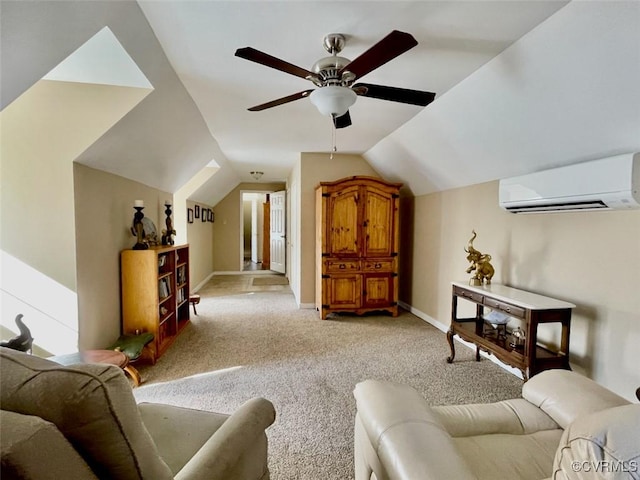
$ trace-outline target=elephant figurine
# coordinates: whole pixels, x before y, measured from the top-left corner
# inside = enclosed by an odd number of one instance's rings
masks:
[[[494,267],[490,264],[491,255],[482,253],[473,247],[473,242],[477,235],[474,229],[472,231],[472,236],[465,251],[468,252],[467,259],[471,264],[466,271],[466,273],[475,272],[469,282],[472,285],[478,286],[484,284],[482,283],[490,284],[495,272]]]

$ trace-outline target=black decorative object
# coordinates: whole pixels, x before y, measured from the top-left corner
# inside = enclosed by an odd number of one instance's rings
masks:
[[[168,200],[165,203],[166,210],[165,208],[166,220],[165,219],[166,226],[166,230],[163,230],[162,241],[162,245],[174,245],[174,241],[173,237],[176,233],[172,226],[171,213],[172,213],[171,209],[171,205]]]
[[[22,322],[23,314],[18,314],[15,319],[15,322],[20,332],[19,335],[7,341],[0,342],[0,346],[24,352],[32,352],[33,338],[28,327]]]
[[[195,205],[195,217],[196,219],[200,218],[200,207],[199,205]]]
[[[134,250],[144,250],[149,248],[148,244],[146,243],[145,238],[144,229],[142,221],[144,217],[144,213],[142,211],[144,208],[144,204],[142,200],[136,200],[134,204],[134,209],[137,211],[134,215],[133,227],[132,232],[137,238],[137,243],[133,247]]]
[[[194,212],[192,208],[188,208],[187,211],[187,215],[188,223],[190,223],[190,224],[194,222]]]

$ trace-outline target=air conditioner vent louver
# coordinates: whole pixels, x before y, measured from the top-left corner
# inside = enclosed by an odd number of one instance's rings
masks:
[[[581,202],[559,203],[547,204],[549,205],[533,206],[506,207],[506,210],[513,213],[540,213],[550,211],[569,211],[584,210],[607,209],[609,208],[604,202],[600,201],[594,202]]]
[[[500,181],[499,192],[499,203],[502,208],[512,213],[539,213],[640,208],[640,152],[627,154],[533,173]]]

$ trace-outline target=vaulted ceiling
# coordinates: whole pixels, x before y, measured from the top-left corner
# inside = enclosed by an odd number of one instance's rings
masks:
[[[191,196],[212,206],[241,181],[252,181],[249,171],[264,170],[263,182],[284,181],[301,152],[331,152],[332,125],[306,98],[257,113],[246,108],[315,86],[308,81],[233,56],[237,48],[250,46],[307,69],[327,52],[321,47],[324,34],[341,32],[348,39],[341,56],[353,59],[394,29],[412,33],[419,45],[365,76],[365,82],[436,92],[436,100],[425,108],[360,97],[351,109],[352,126],[337,131],[336,143],[339,152],[362,154],[383,177],[404,182],[417,195],[640,149],[640,1],[536,1],[283,2],[142,0],[118,2],[2,2],[2,95],[3,107],[104,26],[110,28],[155,89],[151,94],[76,160],[173,193],[211,162],[221,168]]]

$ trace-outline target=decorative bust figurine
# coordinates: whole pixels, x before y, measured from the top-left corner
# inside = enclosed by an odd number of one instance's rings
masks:
[[[468,243],[468,247],[464,249],[468,254],[467,259],[471,264],[465,273],[475,272],[468,284],[478,286],[484,283],[489,284],[495,272],[493,267],[490,262],[492,257],[488,254],[483,254],[472,246],[477,235],[474,229],[472,232],[472,236]]]

